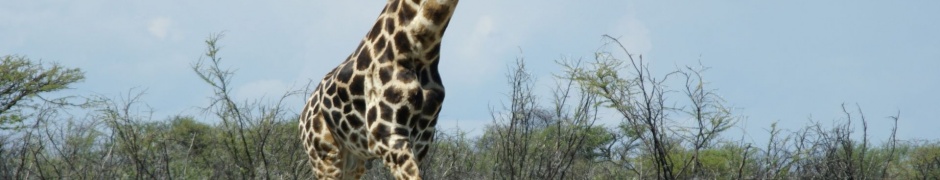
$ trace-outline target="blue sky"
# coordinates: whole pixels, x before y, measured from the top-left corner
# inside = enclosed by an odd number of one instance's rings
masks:
[[[562,70],[553,61],[562,58],[590,58],[603,43],[602,34],[619,37],[633,53],[642,54],[657,74],[663,74],[678,66],[701,64],[712,67],[704,76],[744,120],[736,129],[745,131],[755,139],[763,139],[770,122],[779,121],[781,127],[797,128],[807,124],[810,117],[827,125],[842,117],[840,103],[861,105],[877,138],[887,137],[889,121],[886,117],[901,112],[899,137],[933,139],[940,137],[940,121],[935,114],[940,111],[940,95],[932,91],[940,89],[940,24],[940,1],[754,1],[636,1],[614,0],[579,1],[561,0],[466,0],[461,2],[444,39],[441,66],[448,95],[441,117],[440,128],[458,127],[478,131],[491,120],[489,108],[500,106],[507,90],[504,73],[516,57],[524,56],[539,81],[537,87],[546,94],[553,83],[551,75]],[[18,54],[85,70],[87,79],[68,93],[117,96],[133,88],[148,90],[142,100],[154,108],[157,120],[176,114],[200,114],[195,107],[207,105],[211,90],[198,79],[189,66],[200,57],[204,49],[203,40],[210,34],[225,31],[221,52],[225,65],[237,71],[234,81],[236,97],[243,100],[278,97],[288,89],[303,86],[309,79],[318,79],[350,54],[373,23],[384,3],[376,0],[325,1],[321,0],[253,1],[184,1],[180,0],[150,1],[87,0],[79,1],[32,0],[28,1],[0,0],[0,54]],[[286,102],[288,106],[302,107],[304,98],[298,97]]]

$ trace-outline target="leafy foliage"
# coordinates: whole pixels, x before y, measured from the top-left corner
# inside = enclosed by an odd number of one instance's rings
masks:
[[[439,131],[426,159],[420,165],[424,179],[933,179],[940,178],[940,144],[935,140],[912,141],[896,140],[897,125],[891,128],[892,135],[884,144],[873,144],[868,137],[868,122],[860,107],[855,111],[842,108],[846,115],[831,126],[812,124],[801,129],[787,130],[770,126],[767,144],[759,144],[731,140],[723,133],[734,126],[739,119],[704,78],[707,67],[684,67],[661,75],[653,73],[641,56],[634,57],[615,39],[608,36],[609,42],[594,57],[593,61],[567,60],[557,62],[566,69],[555,76],[556,86],[551,89],[548,97],[541,97],[523,58],[517,59],[514,68],[507,73],[507,84],[510,88],[502,107],[492,108],[492,121],[481,136],[471,136],[459,129]],[[29,103],[39,94],[64,89],[83,78],[81,71],[54,66],[47,69],[23,57],[5,56],[3,67],[3,92],[0,97],[4,104],[2,124],[21,123],[20,128],[3,130],[0,140],[0,179],[309,179],[311,171],[298,137],[297,116],[282,104],[282,100],[304,94],[306,90],[289,91],[274,102],[259,100],[237,100],[231,96],[233,71],[221,68],[222,60],[218,46],[220,35],[213,35],[206,42],[207,54],[192,65],[194,72],[215,92],[209,96],[211,103],[203,107],[203,114],[174,116],[156,120],[150,115],[151,110],[140,100],[143,92],[133,90],[118,98],[93,96],[82,106],[61,106],[62,100]],[[380,162],[373,161],[364,179],[391,179],[390,175]],[[75,108],[89,112],[83,115],[65,112]],[[27,115],[17,107],[31,109]],[[897,123],[899,114],[888,118]]]
[[[37,108],[38,104],[30,103],[42,93],[52,92],[68,88],[68,85],[83,80],[85,75],[78,68],[66,68],[56,64],[52,64],[51,67],[45,66],[40,62],[34,62],[23,56],[12,56],[8,55],[2,57],[2,62],[0,62],[0,128],[7,129],[9,125],[21,122],[30,115],[24,113],[21,108]]]

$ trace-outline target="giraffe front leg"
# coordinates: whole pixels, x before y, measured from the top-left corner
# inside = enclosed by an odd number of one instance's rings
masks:
[[[324,129],[315,128],[313,129],[302,129],[303,139],[304,139],[303,143],[309,158],[309,162],[316,177],[322,180],[330,179],[330,180],[339,178],[341,171],[340,167],[344,167],[343,155],[340,149],[336,144],[330,133]],[[302,128],[305,124],[301,124]]]
[[[365,164],[368,160],[356,156],[351,153],[345,153],[344,164],[342,172],[342,179],[350,179],[359,180],[366,171]]]
[[[412,149],[411,144],[407,139],[400,139],[391,144],[388,151],[382,155],[383,162],[391,171],[397,180],[421,180],[417,159]]]
[[[432,129],[428,130],[423,131],[425,132],[420,133],[418,142],[415,142],[414,149],[414,153],[416,154],[416,158],[418,162],[423,162],[428,154],[430,149],[431,144],[433,143],[435,133],[436,132]]]
[[[314,164],[314,171],[316,174],[317,179],[324,180],[334,180],[338,178],[342,172],[338,167],[343,165],[341,164],[344,162],[335,157],[337,155],[321,155],[320,160]]]
[[[336,179],[340,176],[342,172],[340,168],[344,166],[344,161],[339,157],[343,156],[338,148],[324,148],[321,145],[320,148],[314,148],[319,145],[313,145],[310,149],[309,147],[307,151],[310,161],[311,166],[312,164],[312,169],[317,179],[322,180],[332,180]]]

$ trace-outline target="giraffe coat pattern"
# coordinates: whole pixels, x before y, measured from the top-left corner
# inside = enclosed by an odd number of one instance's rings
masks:
[[[396,179],[420,179],[418,164],[427,153],[430,144],[433,140],[437,118],[443,102],[445,93],[438,67],[441,40],[459,0],[389,0],[379,18],[355,51],[342,63],[327,74],[311,95],[301,114],[299,125],[302,140],[314,172],[318,179],[359,179],[365,171],[365,163],[369,160],[379,158],[391,170]]]

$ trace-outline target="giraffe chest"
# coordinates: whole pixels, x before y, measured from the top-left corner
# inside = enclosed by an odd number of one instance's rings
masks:
[[[345,82],[333,82],[338,85],[334,90],[327,86],[325,97],[334,97],[323,100],[333,104],[333,108],[325,109],[325,121],[333,135],[344,148],[361,157],[374,157],[379,154],[377,149],[385,149],[395,140],[406,139],[412,142],[428,142],[433,135],[438,113],[444,97],[444,90],[440,83],[421,81],[421,73],[412,73],[414,81],[401,81],[401,76],[409,74],[399,73],[397,77],[382,79],[388,77],[379,73],[369,73],[359,76],[354,75]],[[347,73],[340,72],[336,75],[342,75]]]
[[[442,86],[435,82],[427,83],[417,80],[412,81],[408,80],[400,81],[402,74],[394,79],[386,81],[382,80],[382,73],[378,73],[373,80],[371,85],[366,86],[368,98],[365,116],[368,122],[369,127],[370,137],[377,140],[387,140],[391,138],[408,138],[413,141],[422,139],[421,134],[429,129],[433,129],[433,127],[436,122],[439,111],[444,98],[444,90]],[[416,73],[411,76],[420,76],[421,74]]]

